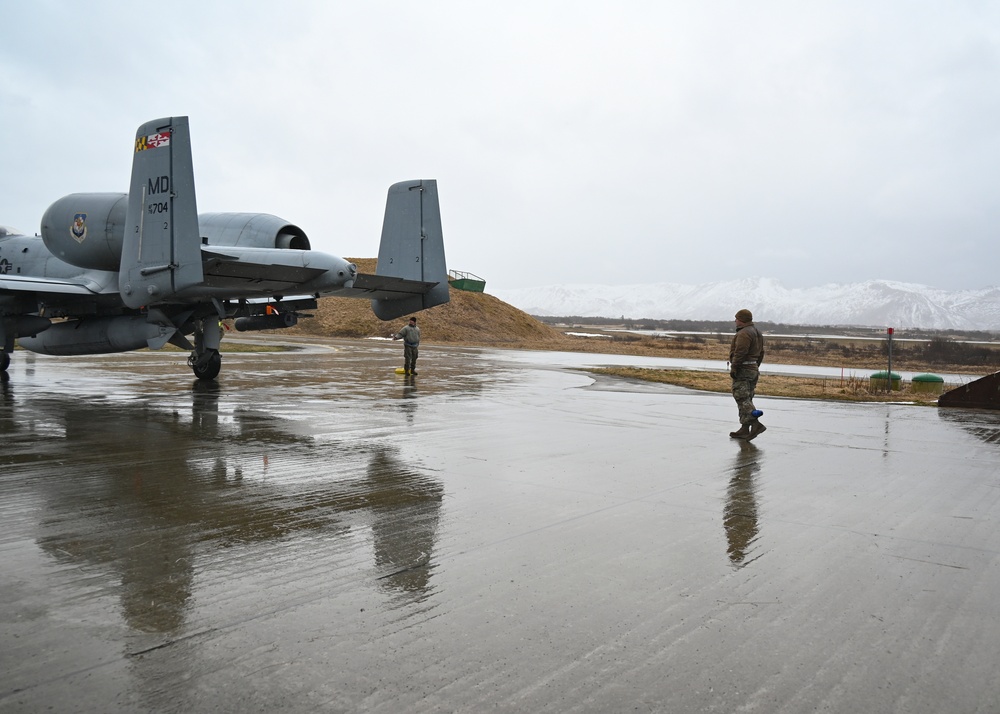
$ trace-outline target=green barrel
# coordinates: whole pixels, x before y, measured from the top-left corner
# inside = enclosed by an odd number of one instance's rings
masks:
[[[871,374],[870,378],[870,387],[871,391],[899,391],[901,387],[901,375],[895,372],[890,373],[886,371],[882,371]]]
[[[938,375],[930,374],[921,374],[913,377],[912,382],[912,391],[936,394],[942,394],[944,387],[944,379]]]

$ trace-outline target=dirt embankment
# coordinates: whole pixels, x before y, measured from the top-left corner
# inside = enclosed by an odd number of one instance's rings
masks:
[[[450,302],[418,313],[417,317],[423,340],[430,344],[438,342],[538,349],[573,349],[573,340],[558,330],[545,324],[488,294],[463,291],[452,288],[450,292]],[[406,322],[406,317],[387,322],[374,317],[368,300],[321,300],[314,319],[304,320],[290,332],[350,338],[384,337],[397,332]],[[347,258],[357,265],[361,273],[375,273],[375,259]]]

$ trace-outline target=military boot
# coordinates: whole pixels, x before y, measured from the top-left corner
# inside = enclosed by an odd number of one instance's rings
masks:
[[[751,426],[748,422],[747,424],[742,424],[739,430],[734,432],[730,432],[730,437],[734,438],[745,439],[751,439]]]
[[[753,440],[755,438],[760,434],[766,430],[766,428],[759,420],[755,420],[750,423],[750,434],[746,437],[747,441]]]

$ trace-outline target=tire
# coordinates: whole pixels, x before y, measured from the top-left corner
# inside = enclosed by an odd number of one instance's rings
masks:
[[[200,366],[196,363],[192,365],[192,369],[196,377],[200,380],[214,380],[220,372],[221,368],[221,355],[216,351],[212,351],[209,357]]]
[[[0,351],[0,372],[6,372],[10,364],[11,360],[10,355],[4,351]]]

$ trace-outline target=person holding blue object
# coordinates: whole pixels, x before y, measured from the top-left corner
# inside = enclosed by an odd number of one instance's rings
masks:
[[[729,432],[732,438],[751,440],[767,429],[758,419],[763,412],[754,406],[753,399],[759,376],[759,367],[764,357],[764,337],[753,323],[752,312],[746,309],[740,309],[735,315],[736,334],[733,339],[730,350],[729,359],[730,374],[732,379],[732,393],[738,407],[740,426],[739,431]]]

